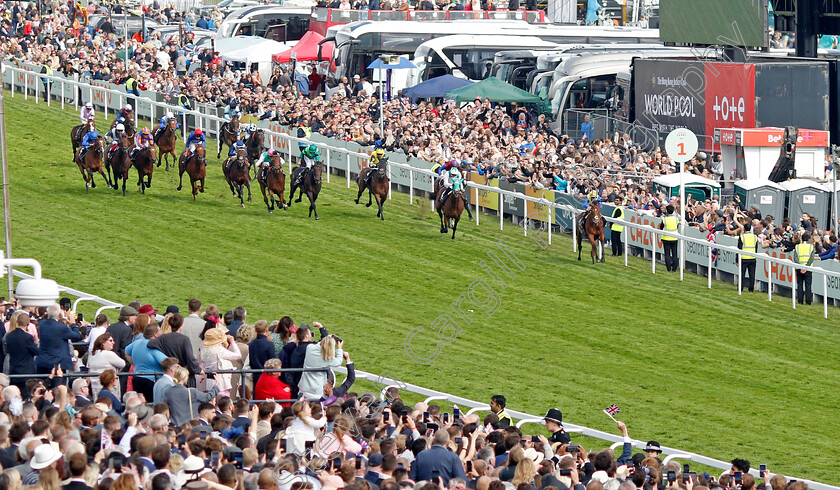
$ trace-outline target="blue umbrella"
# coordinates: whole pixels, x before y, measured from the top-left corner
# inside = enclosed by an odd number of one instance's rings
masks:
[[[470,85],[474,82],[448,74],[430,79],[410,88],[403,90],[402,94],[407,97],[413,99],[437,97],[441,98],[445,96],[446,92],[465,86]]]
[[[416,68],[416,66],[410,61],[400,56],[398,64],[393,64],[383,63],[381,59],[378,58],[371,63],[371,64],[367,66],[367,69],[407,69]]]

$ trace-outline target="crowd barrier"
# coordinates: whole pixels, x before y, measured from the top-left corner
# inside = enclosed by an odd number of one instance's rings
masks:
[[[465,414],[491,410],[487,404],[447,393],[404,382],[395,376],[384,376],[393,372],[386,371],[379,375],[355,369],[356,379],[370,382],[380,393],[380,399],[385,399],[386,390],[393,386],[405,391],[425,396],[426,404],[435,401],[444,401],[470,408]],[[732,467],[729,462],[674,448],[662,446],[663,454],[669,458],[694,462],[722,470],[728,470]],[[577,434],[612,443],[615,448],[624,441],[622,436],[575,424],[564,419],[564,427],[567,432]],[[106,308],[121,308],[121,304],[81,291],[64,286],[59,284],[59,290],[67,295],[76,296],[75,305],[82,301],[91,301],[102,305],[99,311]],[[517,420],[516,427],[528,424],[544,424],[543,417],[515,410],[507,406],[506,411]],[[795,477],[786,476],[787,480],[794,479],[804,482],[813,490],[840,490],[839,487]],[[13,274],[20,279],[31,279],[33,276],[14,269]],[[643,451],[646,441],[633,439],[633,447]],[[750,473],[759,480],[760,476],[757,469],[751,469]],[[334,370],[344,375],[348,372],[343,366]],[[263,372],[276,370],[244,370],[248,372]],[[241,370],[230,370],[232,374]],[[125,373],[130,375],[135,373]]]
[[[60,76],[39,74],[37,65],[23,64],[14,66],[2,63],[3,83],[11,88],[13,95],[20,90],[27,99],[31,94],[39,104],[48,79],[51,97],[45,97],[49,106],[55,97],[63,106],[71,101],[78,108],[83,102],[79,94],[86,95],[107,120],[130,100],[135,104],[135,119],[145,118],[155,122],[169,110],[178,115],[184,138],[190,128],[201,127],[212,137],[216,137],[224,121],[217,107],[199,103],[194,111],[165,103],[163,95],[146,91],[139,97],[130,96],[117,85],[102,81],[82,82]],[[525,235],[539,227],[547,232],[547,243],[551,245],[553,228],[571,232],[576,247],[576,218],[581,209],[579,201],[572,195],[547,189],[539,190],[532,187],[470,173],[466,181],[469,203],[476,207],[476,224],[480,224],[481,210],[497,212],[501,230],[506,216],[521,225]],[[353,142],[340,141],[315,133],[308,139],[300,139],[293,135],[297,129],[269,121],[255,121],[266,133],[266,144],[287,155],[290,174],[293,160],[297,158],[299,143],[314,143],[321,149],[328,183],[333,172],[344,172],[347,188],[366,165],[372,150]],[[708,243],[704,234],[693,228],[687,228],[685,235],[676,235],[680,242],[681,276],[686,266],[709,277],[709,288],[713,274],[719,279],[741,284],[740,263],[743,252],[737,249],[736,238],[715,234],[716,244]],[[407,190],[412,204],[416,192],[432,195],[435,175],[430,169],[433,163],[393,152],[389,157],[388,173],[390,180],[389,199],[394,186]],[[763,285],[771,301],[774,293],[784,295],[790,294],[795,309],[795,276],[791,256],[776,249],[759,250],[758,256],[762,266],[757,268],[756,284]],[[651,260],[653,272],[662,252],[661,237],[663,233],[657,230],[659,219],[626,210],[624,238],[625,246],[631,253]],[[826,318],[828,304],[840,302],[840,263],[832,261],[810,269],[823,279],[813,281],[813,293],[823,301]],[[613,208],[605,204],[601,213],[610,217]],[[719,250],[716,259],[709,265],[711,249]],[[608,217],[607,222],[617,221]]]

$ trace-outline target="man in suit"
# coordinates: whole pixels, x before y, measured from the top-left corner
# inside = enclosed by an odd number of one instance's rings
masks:
[[[181,332],[189,338],[193,348],[193,352],[196,358],[198,357],[198,349],[202,342],[200,335],[204,328],[206,322],[201,318],[199,314],[202,304],[200,300],[194,298],[189,300],[188,305],[189,315],[184,320]]]
[[[87,459],[83,453],[75,453],[68,458],[67,465],[69,468],[70,478],[69,482],[61,487],[62,490],[92,490],[91,486],[88,486],[84,478],[84,474],[87,467]]]
[[[9,356],[9,374],[36,374],[35,361],[35,357],[38,353],[38,349],[33,336],[26,331],[30,321],[29,315],[25,313],[19,316],[17,320],[17,326],[10,326],[11,331],[4,336],[5,349]],[[29,396],[26,386],[26,379],[22,378],[15,378],[13,384],[18,387],[23,397]]]
[[[258,321],[255,326],[256,337],[249,343],[249,361],[252,369],[264,369],[265,362],[276,357],[276,351],[272,342],[268,340],[266,335],[267,329],[266,321]],[[254,386],[256,386],[261,373],[253,373]]]
[[[67,325],[58,321],[62,315],[60,305],[54,304],[47,308],[47,319],[39,322],[38,328],[40,343],[36,364],[37,374],[50,374],[58,363],[65,372],[73,372],[75,368],[67,341],[81,340],[81,335],[77,325]],[[52,385],[66,383],[66,378],[57,378],[52,380]]]
[[[133,336],[133,327],[138,311],[132,306],[123,306],[120,310],[119,318],[117,323],[111,324],[105,332],[111,334],[114,340],[114,344],[113,351],[123,359],[126,359],[125,352],[125,348],[132,342]],[[126,393],[128,376],[121,376],[119,380],[121,389],[121,393]],[[127,362],[122,371],[126,372],[131,368]]]
[[[202,373],[201,369],[196,358],[189,338],[180,332],[184,320],[181,314],[173,314],[169,320],[172,332],[150,340],[147,346],[150,349],[156,349],[160,350],[169,357],[173,357],[177,359],[180,365],[188,369],[190,374],[188,386],[195,386],[195,375]]]
[[[237,306],[233,311],[233,321],[228,327],[230,335],[235,338],[239,327],[244,324],[246,317],[247,313],[245,308],[241,306]]]
[[[168,357],[161,362],[161,368],[163,372],[163,376],[156,381],[153,388],[153,403],[157,404],[163,402],[165,390],[174,385],[174,381],[173,377],[175,369],[179,367],[178,360],[173,357]]]
[[[434,436],[434,442],[431,448],[418,453],[414,463],[412,464],[410,476],[414,481],[431,480],[433,473],[437,472],[443,480],[443,485],[447,486],[450,479],[457,478],[468,481],[459,458],[456,454],[446,449],[450,439],[449,432],[445,429],[438,429]]]
[[[75,407],[78,411],[94,402],[90,398],[91,394],[89,384],[87,378],[78,378],[73,381],[72,388],[75,398]]]

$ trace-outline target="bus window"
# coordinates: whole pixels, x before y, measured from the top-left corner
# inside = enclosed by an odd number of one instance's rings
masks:
[[[278,25],[269,26],[267,29],[264,38],[280,42],[286,42],[286,24],[282,24]]]

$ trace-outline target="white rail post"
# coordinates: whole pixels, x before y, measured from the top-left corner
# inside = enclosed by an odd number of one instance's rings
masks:
[[[623,240],[624,252],[624,264],[626,268],[628,265],[629,243],[629,228],[625,225],[622,230],[624,241]]]
[[[504,216],[503,205],[503,194],[500,189],[499,194],[499,210],[498,210],[500,225],[500,230],[503,230],[503,220]]]
[[[822,275],[823,279],[823,289],[824,317],[828,319],[828,307],[827,280],[827,274],[823,273]]]
[[[773,288],[772,275],[772,264],[769,260],[765,260],[768,272],[767,274],[768,280],[768,301],[772,301],[772,292]]]
[[[89,100],[92,104],[93,100],[93,87],[91,86],[89,86]]]
[[[74,84],[73,88],[74,96],[74,105],[76,110],[80,109],[79,108],[80,98],[80,93],[81,89],[80,88],[77,84]]]
[[[548,206],[549,214],[547,218],[548,232],[548,244],[551,245],[552,241],[552,235],[553,215],[556,210],[554,204],[550,205],[552,206]]]
[[[708,248],[708,267],[707,272],[708,284],[708,288],[711,289],[712,285],[712,267],[713,263],[712,258],[712,252],[713,248],[710,243],[707,248]]]
[[[350,154],[348,151],[346,154],[346,185],[349,190],[350,187]]]
[[[656,266],[657,243],[660,236],[654,230],[653,235],[654,239],[652,245],[652,258],[651,262],[652,266],[652,273],[655,274]]]
[[[330,148],[326,147],[325,151],[326,155],[325,161],[326,165],[327,173],[327,183],[331,182],[330,181]]]
[[[291,136],[289,136],[288,141],[288,153],[289,159],[288,157],[289,165],[289,173],[291,177],[292,169],[292,141]]]
[[[35,97],[35,103],[38,104],[39,104],[39,83],[36,77],[34,85]]]
[[[738,295],[740,296],[742,293],[742,283],[743,279],[742,274],[742,254],[738,253]]]
[[[474,187],[475,191],[475,200],[476,220],[476,224],[478,227],[479,223],[479,218],[478,199],[479,190],[478,187]]]
[[[29,76],[28,72],[23,71],[24,77],[24,100],[28,100],[28,84]]]
[[[14,70],[12,70],[11,82],[10,87],[11,85],[11,97],[14,98],[15,96],[15,82],[16,74]],[[7,69],[9,69],[8,66]]]
[[[47,107],[51,107],[51,93],[52,84],[54,83],[52,79],[48,77],[48,81],[45,87],[45,96],[47,103]]]
[[[65,80],[61,78],[61,108],[64,109],[65,107],[65,99],[64,95],[65,91]],[[13,77],[12,80],[14,79]]]
[[[577,216],[575,212],[572,212],[572,232],[573,248],[573,252],[578,252],[577,235]]]
[[[792,303],[793,309],[796,309],[796,305],[797,299],[796,300],[797,280],[797,276],[796,278],[797,272],[794,266],[792,269],[793,273],[791,276],[792,278]]]
[[[522,197],[524,209],[523,207],[524,222],[523,220],[524,226],[523,225],[524,232],[524,236],[527,236],[528,223],[527,210],[527,201],[523,196],[523,199]]]
[[[186,112],[182,112],[182,136],[185,141],[187,137],[187,114]]]
[[[681,236],[678,240],[678,246],[680,257],[679,255],[680,277],[680,281],[684,281],[684,271],[685,263],[684,259],[685,253],[685,242]]]
[[[388,179],[388,200],[392,200],[392,173],[391,169],[392,167],[391,165],[387,165],[387,169],[388,173],[387,177]]]
[[[413,168],[409,166],[409,176],[410,180],[409,185],[409,190],[410,204],[413,204],[414,189],[413,182]]]

